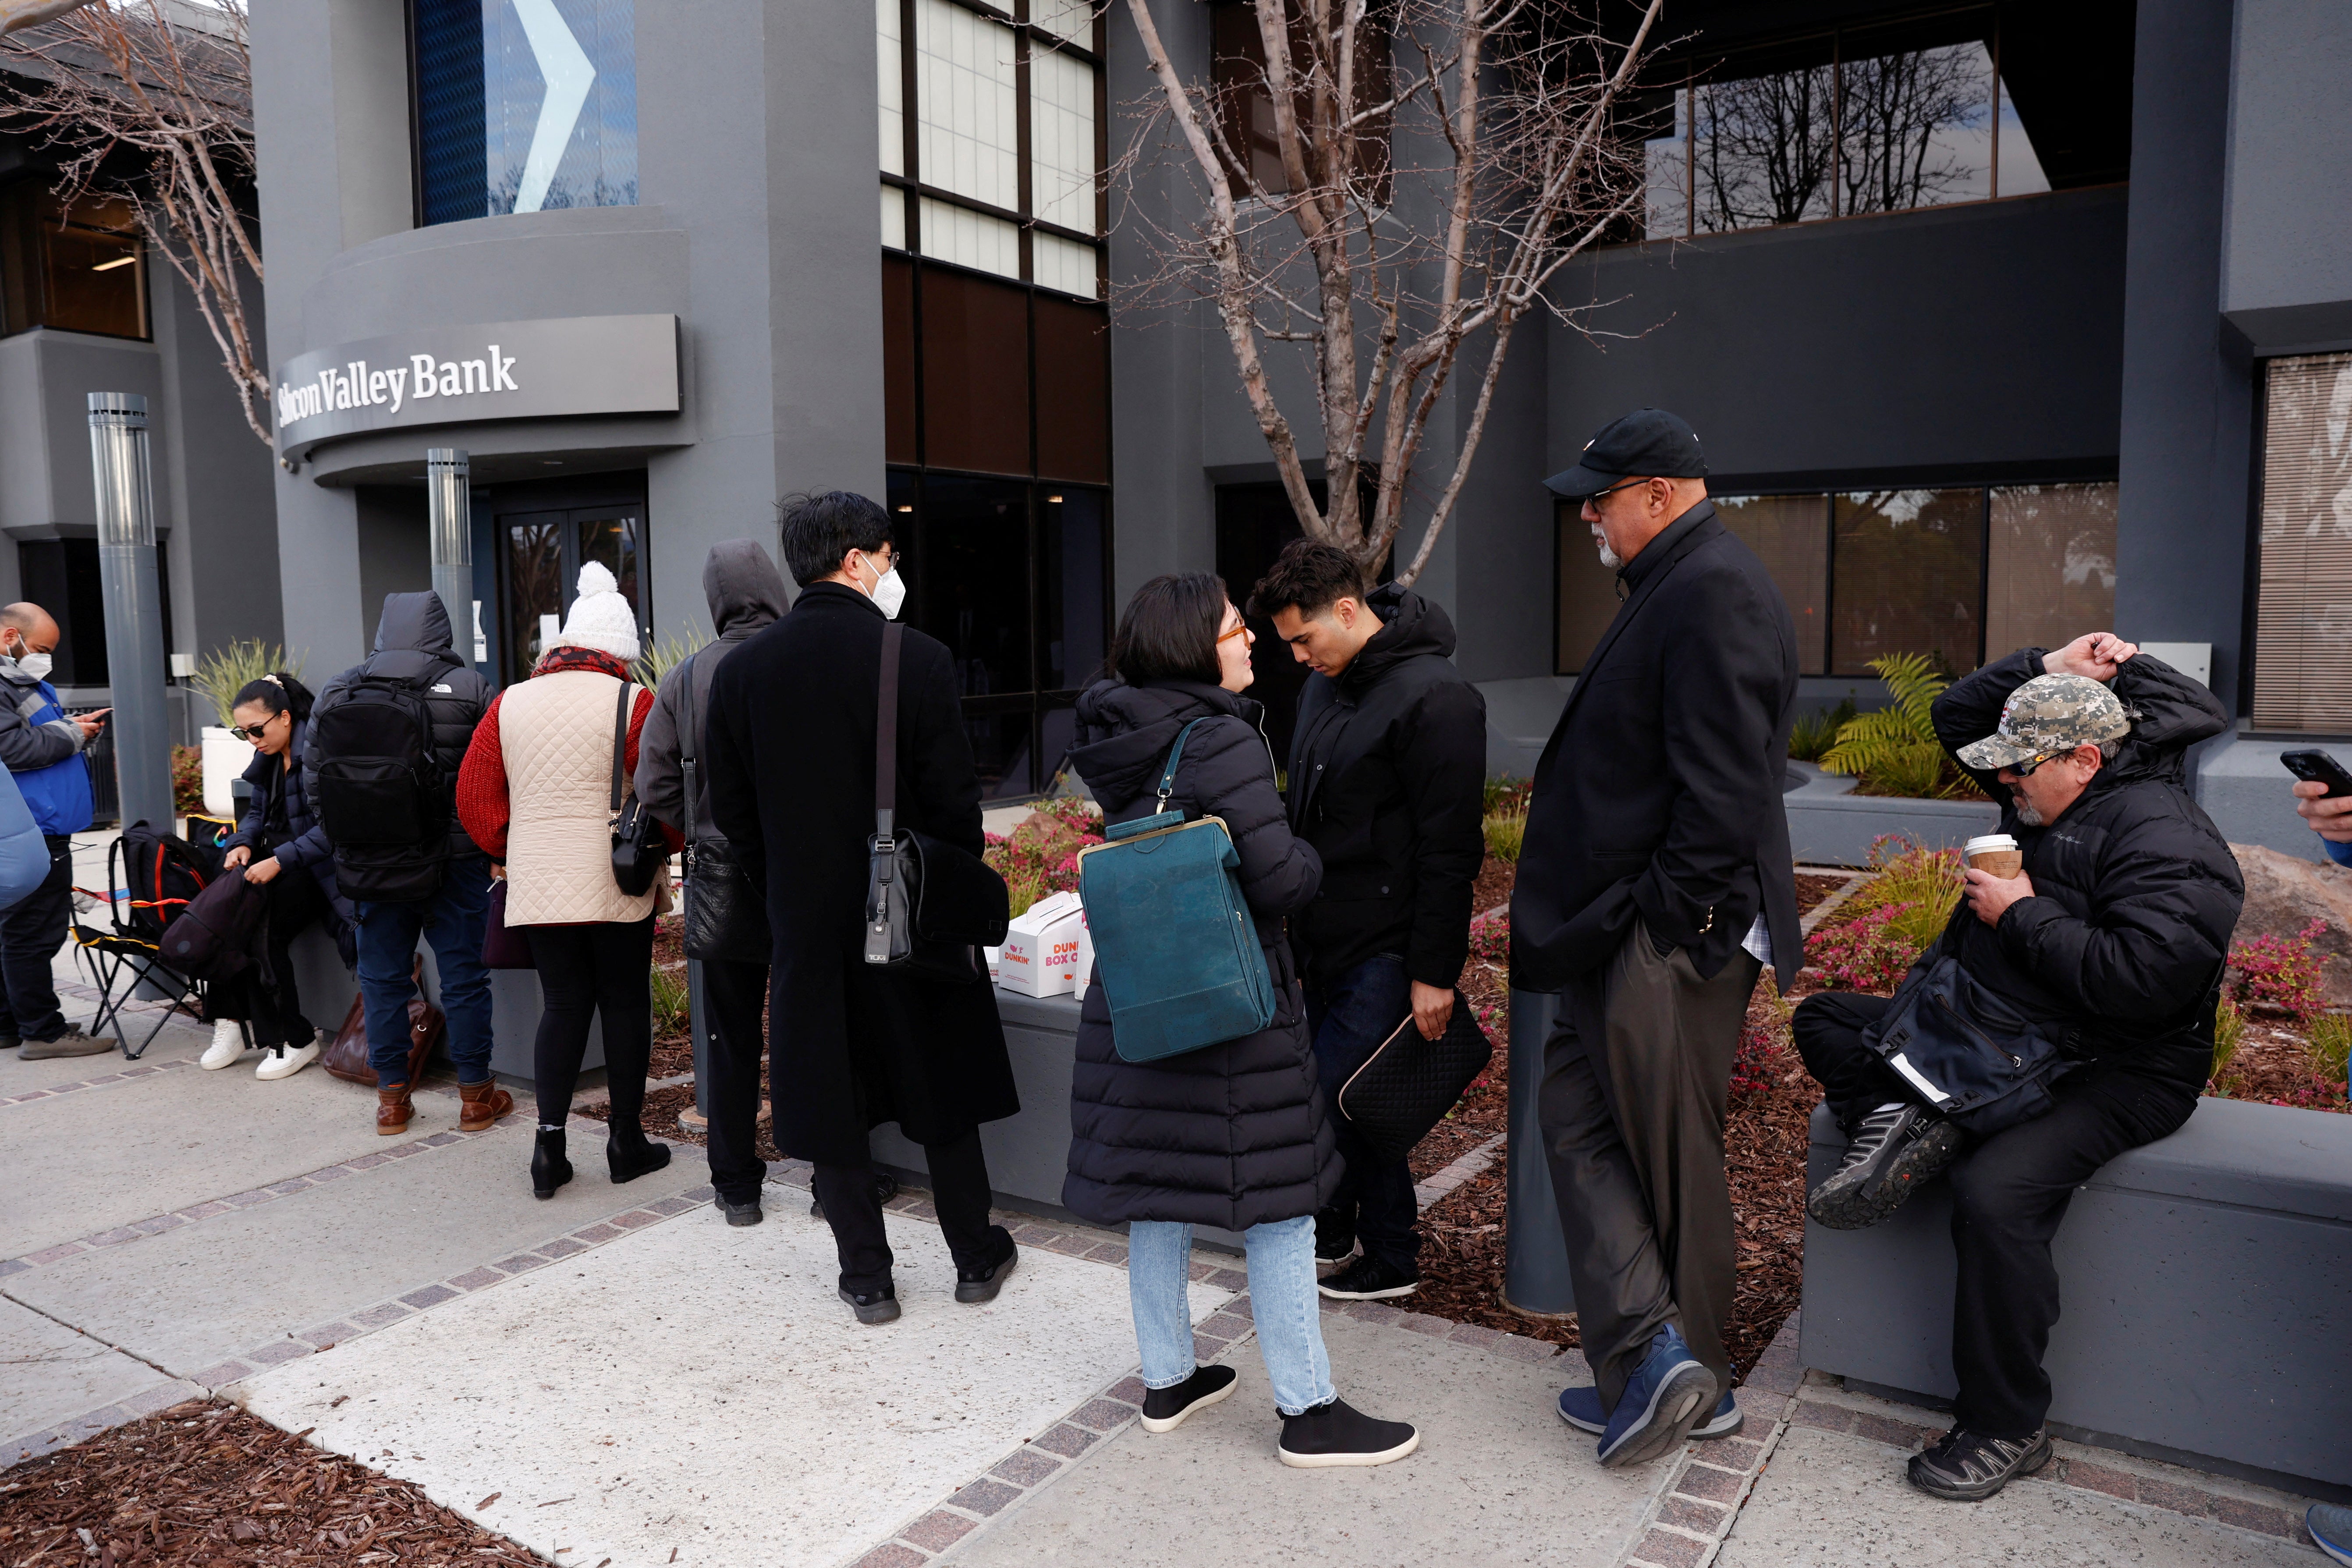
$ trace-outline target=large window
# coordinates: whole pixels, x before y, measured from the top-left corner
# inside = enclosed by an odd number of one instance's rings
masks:
[[[555,208],[635,205],[638,200],[634,0],[411,0],[419,222],[425,225]]]
[[[0,190],[0,331],[12,334],[42,326],[118,337],[144,339],[149,336],[145,256],[133,213],[127,203],[88,195],[66,208],[39,181],[21,181]]]
[[[1979,486],[1713,498],[1724,525],[1759,554],[1786,600],[1795,626],[1801,675],[1868,677],[1871,659],[1917,652],[1956,675],[2024,647],[2054,647],[2086,631],[2106,629],[2115,612],[2116,484],[2104,481],[1995,487]],[[1600,565],[1588,526],[1565,501],[1559,505],[1559,671],[1576,674],[1618,607],[1613,574]]]
[[[2346,415],[2352,407],[2352,353],[2274,360],[2266,366],[2252,716],[2258,728],[2302,733],[2352,734],[2352,436]]]
[[[1106,153],[1100,28],[1088,0],[1009,0],[1000,6],[975,0],[876,0],[882,226],[885,246],[1092,300],[1103,292],[1099,243],[1108,215],[1099,176]]]
[[[2058,16],[1961,8],[1904,21],[1838,27],[1727,48],[1711,47],[1707,28],[1652,67],[1622,124],[1638,143],[1648,186],[1640,224],[1624,234],[1629,240],[1691,236],[2023,195],[2122,180],[2127,168],[2131,30],[2129,4],[2096,0],[2083,7],[2047,7]]]

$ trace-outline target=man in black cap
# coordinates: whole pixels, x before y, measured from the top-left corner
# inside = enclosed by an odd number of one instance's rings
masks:
[[[1642,408],[1606,426],[1548,488],[1581,504],[1603,563],[1618,571],[1621,608],[1587,659],[1538,767],[1512,909],[1514,986],[1563,994],[1559,1020],[1547,1044],[1538,1115],[1565,1237],[1584,1351],[1597,1384],[1561,1394],[1562,1419],[1600,1436],[1599,1458],[1614,1468],[1675,1450],[1685,1436],[1724,1436],[1740,1426],[1722,1333],[1732,1306],[1736,1257],[1723,1150],[1730,1071],[1751,990],[1764,963],[1789,984],[1802,957],[1781,788],[1798,684],[1795,629],[1764,563],[1724,526],[1707,499],[1698,437],[1675,415]]]

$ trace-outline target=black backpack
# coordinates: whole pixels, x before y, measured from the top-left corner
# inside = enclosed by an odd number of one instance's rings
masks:
[[[124,829],[109,851],[110,887],[126,890],[129,901],[117,910],[117,928],[160,948],[169,927],[221,871],[222,853],[217,847],[201,847],[141,819]]]
[[[216,984],[232,979],[253,965],[253,953],[268,906],[264,888],[235,873],[225,872],[201,889],[167,925],[160,946],[164,963],[190,979]]]
[[[438,889],[446,851],[452,797],[434,750],[431,710],[425,694],[433,677],[412,679],[373,674],[363,665],[335,704],[320,706],[310,720],[312,795],[321,824],[334,847],[338,886],[345,897],[362,900],[404,901],[427,898]]]

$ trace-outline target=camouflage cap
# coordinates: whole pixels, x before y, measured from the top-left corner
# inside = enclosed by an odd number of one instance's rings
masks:
[[[2132,727],[2119,700],[2105,685],[2079,675],[2049,674],[2032,679],[2016,689],[2005,704],[1996,733],[1958,750],[1958,760],[1969,768],[1992,772],[2041,757],[2124,737]]]

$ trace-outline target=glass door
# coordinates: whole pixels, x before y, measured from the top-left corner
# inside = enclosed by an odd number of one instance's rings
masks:
[[[641,642],[650,640],[649,600],[645,572],[645,521],[642,503],[624,503],[541,510],[501,510],[499,520],[503,554],[504,602],[501,621],[507,657],[503,678],[508,684],[526,679],[558,632],[576,592],[578,574],[592,559],[609,569],[635,614]]]

